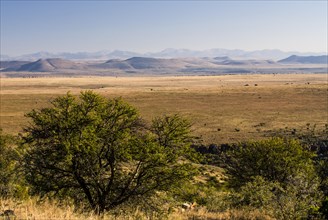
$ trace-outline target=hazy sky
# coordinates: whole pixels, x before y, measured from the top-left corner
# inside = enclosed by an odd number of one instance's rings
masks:
[[[111,50],[119,49],[140,52],[154,52],[169,48],[182,48],[199,50],[215,48],[254,50],[267,49],[280,49],[286,51],[315,52],[326,52],[328,38],[327,34],[328,6],[327,0],[319,1],[203,1],[85,1],[33,1],[1,0],[1,54],[12,55],[18,55],[40,51],[57,52],[67,52]]]

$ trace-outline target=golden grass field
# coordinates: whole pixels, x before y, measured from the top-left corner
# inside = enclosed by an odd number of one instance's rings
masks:
[[[28,122],[24,115],[31,110],[49,106],[49,102],[52,98],[70,91],[74,94],[78,94],[82,90],[92,90],[107,97],[121,97],[139,109],[140,114],[147,120],[159,115],[179,113],[189,118],[193,123],[194,134],[201,137],[205,144],[234,142],[262,138],[271,130],[288,127],[298,129],[305,128],[307,123],[316,124],[319,129],[328,123],[328,74],[260,74],[258,75],[232,75],[216,76],[146,77],[94,77],[72,78],[1,78],[1,108],[0,117],[1,126],[5,133],[18,134]]]
[[[134,219],[143,220],[150,220],[148,219],[160,220],[164,219],[171,220],[188,220],[192,219],[207,220],[232,220],[230,219],[242,220],[246,219],[251,220],[272,220],[274,219],[259,210],[251,210],[233,209],[222,212],[210,212],[201,206],[193,210],[182,211],[181,209],[178,209],[169,214],[164,216],[158,213],[148,213],[148,215],[139,209],[130,210],[130,213],[118,215],[114,215],[110,213],[107,213],[102,216],[99,216],[91,212],[82,212],[73,205],[60,203],[55,200],[45,200],[41,202],[38,198],[31,198],[23,201],[16,201],[12,199],[4,199],[0,200],[0,211],[8,209],[14,210],[16,216],[12,216],[9,218],[0,216],[1,220],[15,219],[34,220],[78,220],[82,219],[87,220],[136,220]]]

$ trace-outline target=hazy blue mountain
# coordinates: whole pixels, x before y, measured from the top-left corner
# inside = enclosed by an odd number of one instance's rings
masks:
[[[33,61],[39,59],[55,58],[59,58],[73,60],[98,60],[121,59],[127,59],[133,57],[142,57],[165,58],[185,58],[214,57],[223,57],[227,56],[233,59],[242,59],[246,60],[253,59],[260,59],[265,60],[270,59],[275,60],[279,60],[292,55],[305,56],[314,56],[323,55],[323,53],[308,53],[290,52],[286,52],[278,50],[259,50],[253,51],[235,50],[223,49],[219,48],[204,50],[200,50],[178,49],[169,48],[158,52],[143,53],[139,53],[128,51],[118,50],[110,51],[106,50],[95,52],[81,52],[71,53],[67,52],[63,53],[59,53],[39,52],[15,57],[11,57],[3,55],[1,55],[1,60],[26,60]]]
[[[328,68],[326,64],[327,56],[306,56],[308,57],[292,56],[282,60],[278,63],[272,60],[254,59],[234,59],[228,56],[206,57],[170,58],[165,58],[143,57],[138,56],[126,59],[110,59],[106,61],[90,60],[88,62],[74,61],[66,59],[57,58],[39,59],[33,62],[27,61],[1,61],[1,75],[5,75],[10,77],[34,74],[37,72],[44,72],[41,74],[52,74],[97,75],[134,74],[139,75],[146,74],[151,75],[155,74],[192,75],[203,75],[234,74],[257,73],[326,73]],[[285,63],[291,63],[294,65],[281,65]],[[116,55],[120,54],[122,52],[117,52]],[[102,56],[100,53],[98,56]]]
[[[16,57],[14,57],[14,60],[23,60],[32,61],[40,59],[55,58],[55,54],[43,51],[39,52],[30,54],[27,54]]]
[[[11,57],[7,55],[3,54],[0,54],[0,61],[6,61],[11,60]]]
[[[126,70],[133,69],[133,67],[128,63],[124,60],[118,59],[111,59],[103,63],[91,64],[89,66],[90,68],[103,69],[115,69]]]
[[[183,59],[163,59],[159,58],[143,57],[133,57],[131,58],[125,60],[115,59],[113,59],[109,60],[104,63],[93,65],[90,66],[92,67],[109,69],[113,68],[114,69],[119,69],[124,70],[133,69],[137,70],[146,69],[151,69],[155,70],[162,69],[180,69],[184,68],[190,64]]]
[[[29,61],[0,61],[0,69],[6,69],[11,71],[15,71],[17,69],[21,66],[25,64],[29,63]]]
[[[119,50],[115,50],[111,52],[106,54],[107,59],[125,59],[133,57],[142,55],[143,54],[132,52]]]
[[[52,58],[48,59],[40,59],[34,62],[30,62],[22,65],[16,68],[15,71],[34,72],[50,72],[69,69],[72,70],[78,70],[85,69],[86,67],[80,64],[67,60],[66,60],[59,58]],[[6,69],[3,71],[11,71],[10,69]]]
[[[278,61],[280,63],[294,63],[311,64],[327,64],[328,66],[328,57],[327,55],[317,56],[301,56],[293,55]]]
[[[273,59],[275,60],[280,59],[284,57],[288,56],[296,52],[286,52],[279,50],[255,50],[257,51],[252,51],[244,53],[244,54],[241,56],[245,58],[258,59]]]
[[[180,49],[168,48],[159,52],[151,53],[146,53],[145,55],[149,57],[166,58],[175,58],[192,57],[201,57],[201,54],[199,54],[199,51],[195,51],[187,49]]]

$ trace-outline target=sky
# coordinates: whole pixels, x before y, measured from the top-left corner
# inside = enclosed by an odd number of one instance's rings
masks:
[[[249,50],[278,49],[285,51],[312,52],[328,52],[327,44],[328,1],[295,1],[261,0],[253,1],[200,1],[98,1],[92,0],[76,1],[57,1],[0,0],[0,23],[0,54],[14,56],[42,51],[53,52],[93,52],[105,50],[125,50],[143,53],[148,52],[157,52],[167,48],[202,50],[216,48]]]

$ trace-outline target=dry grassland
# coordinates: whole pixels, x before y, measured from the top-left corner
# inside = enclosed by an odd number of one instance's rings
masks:
[[[113,220],[111,219],[119,220],[133,220],[137,219],[142,220],[150,220],[148,219],[159,220],[163,219],[172,220],[187,220],[191,219],[224,220],[232,219],[241,220],[245,219],[252,220],[256,220],[260,219],[265,220],[272,220],[274,219],[258,210],[229,210],[219,213],[207,211],[205,208],[197,208],[194,210],[183,211],[178,207],[174,212],[164,216],[158,213],[150,213],[146,214],[138,209],[135,209],[129,213],[119,215],[115,215],[108,213],[102,216],[99,216],[90,212],[80,212],[77,208],[72,205],[66,204],[61,204],[55,201],[45,200],[43,202],[34,198],[23,201],[16,201],[9,199],[0,200],[0,210],[12,209],[16,215],[9,218],[0,216],[0,220],[14,219],[35,220]]]
[[[263,138],[270,130],[288,127],[298,129],[305,128],[307,123],[321,127],[328,123],[328,81],[327,74],[269,74],[267,75],[242,75],[208,76],[162,77],[95,77],[73,78],[1,78],[1,103],[0,122],[4,132],[14,134],[21,131],[23,126],[27,125],[27,120],[23,115],[32,109],[48,106],[51,99],[68,91],[77,94],[82,90],[92,90],[108,97],[116,97],[120,96],[139,109],[140,114],[148,120],[158,115],[179,113],[189,118],[193,123],[194,134],[201,137],[205,143],[224,143]]]

